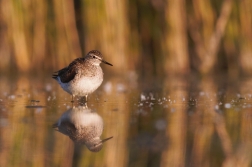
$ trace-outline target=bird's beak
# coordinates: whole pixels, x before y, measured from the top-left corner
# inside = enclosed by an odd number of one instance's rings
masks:
[[[105,61],[106,60],[101,60],[102,62],[108,65],[113,66],[113,65]]]
[[[113,136],[110,137],[102,140],[101,143],[103,143],[113,138]]]

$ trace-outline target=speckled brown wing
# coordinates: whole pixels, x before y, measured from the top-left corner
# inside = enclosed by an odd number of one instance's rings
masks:
[[[80,64],[83,63],[84,59],[82,58],[79,58],[75,59],[71,64],[70,62],[69,66],[62,69],[55,73],[58,73],[54,75],[53,74],[53,78],[57,78],[59,76],[61,80],[62,83],[67,83],[74,79],[74,78],[77,73],[77,69]]]
[[[73,68],[69,68],[60,74],[59,75],[62,83],[67,83],[74,79],[74,78],[77,73],[75,67],[71,67]]]
[[[62,121],[60,124],[60,126],[58,126],[58,123],[53,124],[53,128],[58,131],[68,136],[72,136],[75,135],[76,130],[77,130],[75,126],[71,122],[67,121]]]

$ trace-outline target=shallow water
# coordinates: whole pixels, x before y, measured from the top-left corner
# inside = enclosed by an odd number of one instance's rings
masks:
[[[125,166],[196,166],[251,166],[252,155],[251,151],[252,145],[252,79],[246,78],[234,81],[230,81],[224,77],[214,78],[200,78],[195,77],[181,78],[170,77],[156,81],[151,80],[139,81],[133,77],[129,79],[118,77],[106,78],[100,88],[89,97],[86,108],[92,111],[78,111],[81,115],[73,116],[66,122],[62,121],[62,115],[69,112],[73,115],[77,113],[76,108],[83,106],[83,102],[76,98],[74,103],[71,103],[71,96],[64,92],[54,80],[49,78],[20,77],[12,79],[2,76],[0,84],[0,130],[1,134],[0,141],[0,166],[108,166],[112,167]],[[101,139],[113,136],[113,138],[105,142],[100,152],[92,152],[85,146],[84,142],[76,142],[78,125],[86,128],[90,125],[97,127],[102,122],[103,130]],[[63,132],[53,126],[59,120],[64,123]],[[89,134],[78,135],[84,137],[85,141],[89,140]],[[89,117],[87,113],[95,113],[95,118]],[[70,133],[71,127],[76,131]],[[70,139],[69,135],[76,135]]]

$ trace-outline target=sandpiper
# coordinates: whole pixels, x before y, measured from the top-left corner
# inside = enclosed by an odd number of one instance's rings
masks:
[[[57,81],[63,89],[67,92],[72,95],[72,103],[73,101],[74,96],[85,96],[87,102],[87,96],[96,90],[101,84],[103,80],[103,72],[100,66],[101,61],[102,62],[108,65],[113,66],[113,65],[109,63],[104,60],[102,54],[97,50],[91,50],[85,57],[79,58],[76,59],[72,62],[66,67],[58,71],[53,74],[52,78],[56,79]]]
[[[68,110],[64,113],[62,115],[59,119],[54,125],[53,123],[53,128],[63,134],[69,136],[70,139],[76,143],[83,144],[91,151],[93,152],[97,152],[101,150],[104,143],[105,142],[114,137],[112,136],[102,140],[100,137],[101,137],[103,130],[103,120],[101,116],[100,116],[95,112],[94,112],[86,106],[77,106],[79,107],[74,107]]]

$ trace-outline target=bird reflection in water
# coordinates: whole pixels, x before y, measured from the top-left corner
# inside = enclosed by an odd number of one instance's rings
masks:
[[[92,112],[87,106],[77,106],[79,107],[74,107],[68,110],[64,113],[62,115],[57,122],[58,123],[53,124],[53,128],[61,133],[62,133],[68,136],[76,143],[85,144],[88,149],[93,152],[97,152],[101,150],[104,142],[108,141],[110,139],[114,136],[101,140],[100,137],[103,131],[103,119],[96,112]]]

